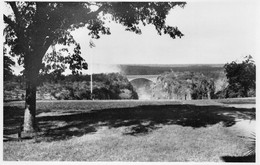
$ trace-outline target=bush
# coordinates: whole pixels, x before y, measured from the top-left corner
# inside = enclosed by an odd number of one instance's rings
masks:
[[[121,93],[119,95],[120,99],[132,99],[132,92],[129,90],[127,89],[121,90]]]
[[[54,97],[58,100],[69,100],[74,99],[74,96],[72,91],[70,90],[65,89],[61,90],[61,91],[54,94]]]
[[[88,90],[76,90],[78,91],[74,91],[74,98],[78,100],[90,100],[91,98],[91,92]]]
[[[115,98],[111,97],[111,94],[109,90],[103,87],[104,88],[95,88],[93,91],[93,95],[94,99],[104,100],[111,99],[118,99],[118,97]]]

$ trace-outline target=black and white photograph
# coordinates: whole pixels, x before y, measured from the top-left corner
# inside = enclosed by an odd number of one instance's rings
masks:
[[[2,105],[1,148],[2,164],[17,163],[25,164],[42,162],[59,163],[128,163],[132,162],[157,163],[242,163],[257,164],[257,129],[256,112],[258,100],[256,96],[258,79],[256,66],[259,61],[259,22],[260,0],[198,0],[176,1],[69,1],[18,1],[1,1],[1,11],[3,15],[1,26],[2,32],[1,85]]]

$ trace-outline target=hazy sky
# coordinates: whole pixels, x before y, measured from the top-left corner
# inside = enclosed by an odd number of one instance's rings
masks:
[[[247,0],[214,0],[208,1],[205,0],[201,1],[189,1],[184,9],[179,7],[174,8],[167,18],[167,25],[178,26],[185,36],[182,38],[173,39],[166,35],[159,36],[153,26],[146,26],[141,28],[143,33],[142,35],[137,35],[131,32],[125,31],[123,26],[113,23],[107,24],[111,29],[112,34],[108,36],[103,36],[99,39],[94,41],[96,47],[91,49],[88,46],[89,42],[89,38],[85,29],[78,30],[73,33],[75,37],[80,43],[82,47],[82,51],[85,58],[89,59],[90,54],[94,55],[92,60],[96,63],[123,64],[205,64],[209,64],[224,63],[239,59],[249,54],[256,57],[256,37],[257,1]]]

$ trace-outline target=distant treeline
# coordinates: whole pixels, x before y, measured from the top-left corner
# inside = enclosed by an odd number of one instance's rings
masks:
[[[85,81],[90,82],[90,77],[91,75],[84,75],[80,74],[74,75],[70,75],[56,74],[52,72],[53,73],[47,74],[40,74],[39,77],[39,85],[42,85],[42,83],[46,83],[46,82],[50,83],[67,82],[80,82]],[[119,76],[121,79],[122,77],[122,75],[118,73],[113,73],[107,74],[102,73],[98,74],[92,74],[93,81],[101,82],[110,81],[111,78]],[[13,75],[8,77],[10,78],[5,81],[8,81],[25,83],[25,81],[24,76],[20,75]],[[125,76],[124,78],[126,78]]]
[[[218,71],[216,70],[210,70],[210,66],[206,71],[200,71],[196,72],[192,71],[186,72],[185,71],[179,72],[173,71],[163,74],[161,74],[157,81],[153,91],[163,91],[167,94],[162,96],[161,95],[157,96],[155,95],[162,92],[155,92],[154,96],[157,97],[184,99],[190,98],[191,99],[200,99],[209,98],[207,99],[216,98],[227,98],[250,97],[256,97],[256,66],[254,61],[251,55],[249,55],[244,58],[244,61],[240,62],[233,61],[224,65],[223,68]]]
[[[245,60],[241,63],[233,62],[222,65],[121,65],[121,73],[99,74],[93,74],[93,93],[90,92],[90,75],[65,75],[55,72],[48,74],[40,74],[38,79],[37,98],[40,99],[93,99],[138,99],[138,97],[142,98],[163,99],[201,99],[224,98],[247,97],[255,97],[256,79],[255,75],[256,67],[251,56],[247,56]],[[25,94],[25,82],[23,76],[10,75],[4,79],[4,99],[23,99]],[[157,81],[155,83],[149,82],[148,83],[141,80],[136,80],[131,84],[125,75],[158,75]]]
[[[93,74],[93,92],[91,95],[90,79],[90,75],[69,75],[65,76],[61,75],[57,76],[52,74],[46,75],[40,75],[39,80],[39,85],[37,89],[37,99],[42,99],[73,100],[79,100],[86,99],[84,100],[95,99],[100,99],[104,100],[111,99],[115,100],[120,99],[138,99],[138,94],[134,91],[133,87],[126,77],[118,73],[112,73],[108,74]],[[25,83],[22,76],[13,76],[12,80],[5,81],[4,86],[4,100],[23,100],[25,96]]]
[[[204,75],[209,74],[212,72],[218,71],[222,71],[224,70],[223,66],[225,65],[218,64],[215,64],[211,65],[120,65],[121,73],[125,74],[126,75],[157,75],[161,74],[165,72],[173,71],[178,72],[183,72],[187,71],[194,72],[200,72],[204,74]]]

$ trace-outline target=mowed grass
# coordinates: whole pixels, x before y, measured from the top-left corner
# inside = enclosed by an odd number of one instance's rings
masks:
[[[37,118],[41,131],[35,138],[29,139],[25,138],[20,141],[16,139],[19,126],[23,118],[23,102],[13,102],[5,103],[4,108],[4,152],[3,156],[5,161],[12,161],[17,160],[30,161],[34,160],[39,161],[119,161],[164,161],[183,162],[187,161],[198,162],[215,162],[224,161],[226,157],[233,158],[243,158],[250,144],[249,140],[245,137],[250,136],[250,132],[238,123],[252,123],[255,119],[255,108],[247,109],[243,108],[225,107],[220,103],[205,100],[196,102],[187,102],[159,101],[58,101],[51,102],[47,101],[37,102]],[[250,127],[255,127],[249,124]]]

